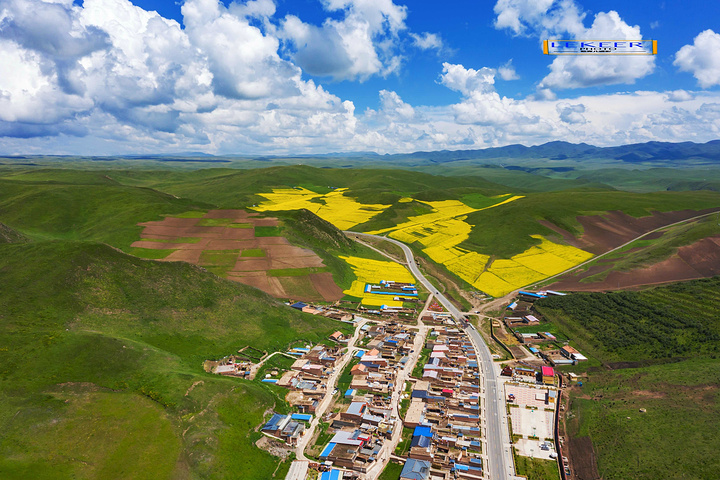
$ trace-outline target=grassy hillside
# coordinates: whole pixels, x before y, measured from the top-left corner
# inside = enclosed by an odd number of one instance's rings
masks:
[[[720,303],[720,276],[634,292],[579,294],[545,299],[536,303],[537,308],[582,352],[602,363],[603,367],[589,369],[581,387],[570,389],[571,404],[567,429],[572,437],[589,437],[597,451],[599,474],[606,479],[628,479],[681,478],[714,479],[719,465],[715,453],[720,446],[720,437],[714,434],[720,426],[720,365],[717,360],[720,350],[720,326],[716,313]],[[584,369],[581,364],[567,369],[576,371]]]
[[[468,215],[467,222],[477,226],[472,231],[468,240],[459,246],[472,250],[502,258],[507,258],[523,251],[539,242],[529,236],[535,234],[554,236],[558,234],[536,222],[543,218],[578,237],[582,234],[581,226],[575,217],[582,215],[597,215],[613,210],[618,210],[637,217],[650,215],[652,211],[670,211],[688,209],[696,210],[720,206],[720,194],[713,192],[663,192],[642,194],[614,191],[578,190],[570,191],[529,194],[526,197],[498,208],[480,211]]]
[[[269,351],[284,347],[297,337],[317,342],[338,326],[335,322],[299,313],[255,290],[222,279],[185,263],[159,263],[138,259],[103,245],[75,242],[43,242],[33,244],[0,246],[0,398],[0,427],[4,433],[0,442],[0,478],[116,478],[120,471],[127,478],[271,478],[278,461],[252,445],[259,435],[253,432],[268,408],[285,409],[274,391],[263,384],[219,377],[202,372],[203,359],[218,358],[249,344]]]
[[[0,244],[5,243],[24,243],[28,241],[28,238],[24,235],[11,228],[4,224],[0,223]]]
[[[114,184],[82,184],[51,182],[30,182],[0,179],[0,221],[35,240],[88,240],[105,242],[121,248],[126,248],[137,239],[142,228],[137,226],[137,222],[161,219],[161,215],[185,212],[194,208],[207,208],[208,204],[176,198],[171,195],[147,188],[130,187]],[[76,173],[61,172],[60,178],[75,177]],[[86,176],[83,172],[79,172],[76,181]]]
[[[602,281],[611,271],[628,271],[638,268],[646,267],[662,261],[677,253],[679,247],[690,245],[702,239],[720,234],[720,225],[717,215],[714,214],[708,217],[661,230],[662,236],[658,238],[640,239],[606,256],[601,259],[603,264],[611,263],[610,267],[602,272],[585,278],[581,281],[586,282]],[[584,271],[594,266],[597,262],[591,262],[580,269]]]
[[[489,194],[506,193],[507,188],[487,181],[479,177],[453,178],[450,185],[447,178],[417,172],[397,170],[349,169],[316,168],[305,166],[288,166],[251,170],[211,169],[177,174],[167,177],[157,173],[154,183],[150,177],[155,174],[148,173],[115,172],[108,175],[122,183],[129,183],[140,177],[144,178],[142,184],[179,196],[215,204],[221,207],[233,208],[252,205],[261,199],[253,194],[270,191],[274,188],[301,186],[316,192],[327,193],[330,187],[344,187],[352,189],[352,195],[362,203],[393,203],[405,195],[431,190],[442,190],[450,187],[469,187],[481,189]]]

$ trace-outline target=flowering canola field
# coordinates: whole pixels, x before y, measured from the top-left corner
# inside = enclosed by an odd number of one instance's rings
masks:
[[[374,204],[363,204],[350,197],[343,195],[347,188],[339,188],[327,194],[320,194],[300,187],[295,188],[273,189],[272,193],[264,193],[258,194],[268,200],[261,203],[254,210],[261,211],[271,211],[307,209],[327,221],[331,223],[341,230],[346,230],[356,225],[367,221],[374,216],[386,209],[390,205]]]
[[[593,255],[580,249],[570,246],[556,244],[537,234],[532,237],[541,241],[540,245],[534,246],[522,253],[514,256],[510,259],[503,259],[495,260],[477,279],[472,285],[490,295],[497,297],[502,296],[516,289],[562,272],[591,258]]]
[[[373,234],[387,234],[392,238],[409,244],[417,242],[422,245],[422,251],[431,259],[478,289],[494,297],[502,296],[516,289],[562,272],[592,257],[591,253],[569,246],[556,244],[538,235],[532,237],[540,240],[540,244],[508,259],[497,259],[490,263],[490,256],[459,247],[469,236],[473,226],[466,222],[467,214],[507,204],[524,197],[507,194],[487,199],[496,202],[483,208],[475,208],[457,200],[434,201],[420,201],[434,209],[430,213],[409,217],[407,221],[393,227],[369,232]],[[327,194],[321,194],[299,187],[297,188],[273,189],[272,193],[258,194],[268,200],[255,207],[259,211],[307,209],[344,231],[368,220],[390,206],[379,204],[362,204],[344,194],[348,189],[337,189]],[[383,295],[364,295],[364,284],[382,280],[414,281],[406,269],[391,262],[381,262],[353,257],[341,257],[352,265],[359,279],[346,294],[362,298],[365,305],[399,305]],[[399,203],[411,202],[413,198],[405,197]]]
[[[366,283],[378,284],[381,280],[388,280],[406,283],[415,283],[415,280],[411,273],[403,266],[394,262],[373,260],[358,257],[340,256],[340,258],[349,264],[352,268],[357,278],[352,284],[349,289],[343,292],[354,297],[362,298],[362,304],[368,306],[373,306],[378,307],[382,305],[395,306],[402,306],[402,302],[398,301],[394,301],[392,295],[369,294],[364,292]]]
[[[369,233],[380,234],[389,232],[389,236],[405,243],[411,243],[418,242],[425,247],[423,251],[432,260],[445,266],[450,271],[469,283],[474,285],[478,278],[483,272],[490,257],[485,255],[457,247],[468,238],[473,226],[466,222],[467,214],[478,211],[496,207],[516,200],[523,197],[519,196],[502,195],[494,198],[496,203],[481,209],[471,207],[457,200],[451,200],[431,202],[422,202],[433,208],[433,212],[409,218],[408,221],[394,227]]]

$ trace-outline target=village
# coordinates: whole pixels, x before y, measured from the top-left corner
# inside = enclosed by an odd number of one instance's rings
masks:
[[[403,309],[367,311],[363,317],[357,310],[295,302],[288,305],[304,312],[329,317],[352,327],[352,337],[338,329],[323,343],[294,346],[286,351],[269,354],[248,347],[210,366],[214,373],[252,379],[261,371],[266,372],[260,381],[286,389],[285,399],[292,410],[287,414],[275,413],[259,428],[263,435],[284,445],[297,456],[287,478],[292,480],[319,479],[376,479],[389,463],[402,465],[399,479],[441,480],[486,478],[487,451],[483,417],[484,395],[481,370],[473,343],[461,325],[430,294],[417,318],[409,317]],[[549,332],[536,330],[543,323],[532,307],[534,300],[559,292],[522,292],[503,310],[502,329],[506,340],[511,336],[514,361],[495,359],[499,366],[496,374],[506,402],[508,436],[515,455],[557,462],[566,479],[570,473],[555,433],[562,379],[553,367],[587,360],[584,356]],[[289,358],[287,369],[260,369],[273,354]],[[374,288],[414,290],[414,285],[391,286],[381,281]]]

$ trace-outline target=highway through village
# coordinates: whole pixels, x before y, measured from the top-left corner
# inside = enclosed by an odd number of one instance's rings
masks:
[[[474,346],[481,366],[483,381],[485,406],[484,411],[484,419],[486,455],[488,462],[486,473],[490,480],[516,479],[514,471],[513,459],[507,423],[508,422],[502,385],[498,381],[499,371],[494,362],[489,348],[480,334],[472,324],[467,324],[465,330]],[[415,277],[442,305],[457,321],[459,325],[463,325],[464,314],[450,302],[420,271],[415,261],[413,252],[406,244],[387,237],[348,231],[344,233],[360,238],[365,237],[390,242],[400,247],[405,254],[407,266]]]

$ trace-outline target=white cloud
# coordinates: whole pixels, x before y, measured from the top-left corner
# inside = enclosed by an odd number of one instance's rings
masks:
[[[365,80],[375,74],[383,76],[398,71],[402,63],[402,56],[397,52],[398,32],[405,29],[406,8],[395,4],[390,0],[324,0],[325,8],[331,12],[342,11],[343,19],[327,18],[321,27],[305,23],[296,16],[288,15],[283,21],[278,35],[290,43],[290,50],[293,61],[310,74],[321,76],[329,76],[337,80]]]
[[[689,72],[698,80],[698,84],[705,89],[715,85],[720,85],[720,34],[716,33],[713,30],[709,29],[702,32],[696,36],[692,45],[684,45],[676,54],[673,64],[682,71]]]
[[[499,29],[509,29],[516,35],[521,35],[546,37],[551,34],[565,32],[572,34],[580,34],[584,28],[583,21],[585,15],[575,3],[571,0],[498,0],[494,8],[496,14],[495,27]]]
[[[479,71],[471,68],[466,68],[462,65],[456,64],[443,63],[443,72],[441,76],[441,83],[451,89],[459,92],[466,96],[470,96],[474,92],[481,91],[479,92],[488,93],[494,91],[495,76],[496,72],[493,68],[482,67]]]
[[[587,123],[586,118],[582,115],[585,111],[585,106],[582,104],[576,104],[572,105],[566,102],[560,102],[556,105],[556,109],[562,122],[570,124],[583,124]]]
[[[498,68],[498,73],[503,80],[507,81],[516,80],[520,78],[516,72],[514,67],[512,64],[512,58],[510,60]]]
[[[187,0],[182,7],[184,25],[133,5],[129,0],[87,0],[80,6],[68,0],[51,4],[37,0],[0,0],[0,69],[0,150],[4,153],[65,153],[102,154],[192,151],[215,153],[302,153],[363,150],[385,152],[488,147],[513,143],[536,144],[558,139],[602,145],[653,140],[706,141],[720,136],[720,92],[641,92],[559,99],[548,84],[526,99],[502,97],[495,89],[495,80],[515,77],[511,61],[498,68],[471,68],[445,62],[438,83],[460,93],[456,104],[441,106],[414,105],[389,89],[380,90],[378,108],[357,114],[353,103],[331,94],[321,85],[303,78],[299,64],[308,65],[333,44],[342,62],[315,63],[312,68],[334,78],[365,78],[397,69],[401,63],[402,39],[412,39],[404,23],[406,11],[389,0],[327,1],[323,4],[333,14],[318,27],[293,16],[274,20],[274,2],[266,0],[224,5],[216,0]],[[548,22],[541,15],[531,22],[525,19],[533,5],[516,1],[521,34],[572,23],[583,14],[572,14],[572,2],[552,2]],[[592,25],[601,25],[600,16],[611,25],[630,28],[610,14],[600,14]],[[589,80],[588,73],[573,72],[572,81]],[[285,49],[290,38],[294,43],[289,56]]]
[[[421,34],[410,33],[410,35],[413,39],[413,45],[423,50],[431,50],[429,49],[441,50],[443,47],[443,42],[440,36],[432,33],[425,32]]]
[[[689,92],[685,90],[677,90],[673,91],[667,92],[667,100],[674,102],[680,102],[687,101],[693,99],[693,95]]]
[[[643,38],[639,26],[631,26],[624,22],[617,12],[613,11],[597,13],[589,29],[584,26],[585,15],[574,0],[499,0],[495,6],[496,19],[495,26],[499,29],[508,29],[516,35],[534,36],[540,39],[567,37],[584,40],[601,39],[617,39],[638,40]],[[563,56],[554,58],[550,66],[551,72],[539,84],[538,89],[559,89],[578,88],[602,85],[631,84],[653,72],[655,64],[655,56],[626,57],[605,55],[603,56]]]
[[[539,84],[542,89],[547,87],[556,89],[577,88],[600,85],[608,85],[624,83],[633,83],[638,79],[646,76],[653,72],[655,65],[655,56],[650,55],[629,57],[623,56],[609,56],[564,56],[555,58],[550,66],[551,72]],[[582,33],[582,39],[608,38],[613,39],[642,39],[639,26],[632,27],[625,23],[615,11],[610,12],[597,14],[591,27]]]
[[[539,119],[531,115],[522,103],[507,97],[501,97],[494,89],[496,70],[484,67],[479,70],[465,68],[463,65],[455,65],[444,62],[441,83],[451,89],[463,93],[463,98],[461,102],[452,106],[455,113],[455,119],[459,124],[499,125],[537,123]]]

